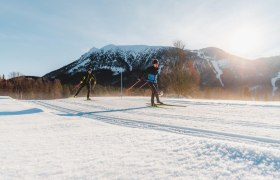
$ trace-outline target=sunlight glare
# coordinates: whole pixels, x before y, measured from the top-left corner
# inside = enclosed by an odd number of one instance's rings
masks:
[[[230,34],[229,41],[229,50],[232,52],[242,56],[249,57],[251,53],[252,54],[256,53],[259,49],[261,41],[261,34],[258,28],[247,27],[243,27],[237,29]]]

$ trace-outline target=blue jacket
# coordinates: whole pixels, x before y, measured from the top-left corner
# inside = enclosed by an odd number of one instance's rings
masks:
[[[142,76],[144,80],[145,79],[147,82],[156,83],[157,83],[158,72],[158,68],[153,67],[155,66],[151,66],[149,67],[144,71],[144,75]]]

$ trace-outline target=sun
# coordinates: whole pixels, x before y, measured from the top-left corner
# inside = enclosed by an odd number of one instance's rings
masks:
[[[248,57],[254,57],[257,52],[259,49],[261,41],[261,34],[258,28],[248,27],[241,27],[236,29],[231,33],[229,35],[229,50],[233,53],[237,54],[241,56]]]

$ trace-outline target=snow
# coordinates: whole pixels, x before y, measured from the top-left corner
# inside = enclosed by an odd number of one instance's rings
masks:
[[[164,46],[156,46],[138,45],[117,45],[112,44],[105,46],[100,49],[100,51],[104,51],[107,52],[109,51],[122,53],[124,57],[127,57],[128,54],[133,56],[135,60],[139,55],[144,54],[148,54],[153,52],[151,51],[157,51],[162,48],[164,48]],[[131,69],[132,71],[132,66]]]
[[[208,63],[210,66],[210,68],[212,63],[213,70],[216,75],[216,77],[220,82],[222,87],[224,87],[224,84],[221,78],[222,73],[223,75],[223,71],[222,69],[228,66],[228,61],[225,59],[217,59],[207,56],[203,50],[197,50],[192,52],[196,52],[198,56],[199,57],[203,59],[206,59]]]
[[[279,74],[275,77],[271,79],[271,83],[273,88],[272,91],[272,96],[275,96],[275,94],[278,88],[276,85],[276,81],[280,79],[280,72],[277,73]]]
[[[125,71],[125,68],[120,67],[108,66],[99,66],[99,69],[104,69],[111,70],[113,73],[113,75],[117,75],[120,74],[120,73]]]
[[[115,45],[111,44],[106,46],[105,46],[100,49],[94,47],[84,54],[78,59],[76,63],[77,65],[73,67],[67,71],[69,74],[73,74],[76,70],[80,71],[81,67],[83,69],[86,64],[90,64],[90,60],[91,62],[90,56],[94,54],[95,53],[105,53],[110,51],[113,53],[117,52],[121,53],[126,60],[127,63],[127,59],[128,55],[132,55],[136,60],[138,56],[144,54],[151,54],[152,52],[160,50],[162,48],[166,48],[163,46],[157,46],[137,45]],[[107,66],[103,69],[110,69],[114,72],[114,76],[120,73],[125,71],[125,69],[121,67],[109,67]],[[131,62],[128,62],[129,67],[131,72],[133,68]],[[103,67],[99,67],[100,69]]]
[[[93,101],[85,101],[85,98],[75,98],[52,100],[37,100],[25,101],[15,100],[8,97],[0,97],[0,160],[1,164],[0,173],[0,179],[280,179],[280,139],[279,102],[264,102],[192,100],[186,99],[160,98],[163,102],[181,105],[185,105],[186,107],[165,106],[161,108],[151,108],[146,105],[150,97],[93,97]]]
[[[132,52],[136,54],[149,50],[154,49],[159,49],[164,47],[162,46],[155,46],[139,45],[115,45],[112,44],[105,46],[101,48],[101,50],[106,51],[115,51],[119,50],[125,52]]]
[[[80,59],[84,60],[89,58],[91,54],[95,53],[95,52],[99,51],[99,49],[95,47],[94,47],[89,50],[89,51],[82,55]]]
[[[115,75],[120,74],[120,73],[125,71],[125,69],[121,67],[111,67],[111,71],[115,73],[112,75]]]
[[[85,71],[87,67],[86,64],[89,64],[91,60],[89,59],[85,59],[87,60],[84,60],[80,63],[79,63],[74,67],[68,70],[69,75],[70,74],[74,74],[73,73],[81,68],[85,70],[83,71]]]
[[[224,87],[223,80],[222,82],[221,76],[223,73],[223,71],[221,70],[217,61],[213,61],[213,59],[211,62],[214,68],[214,71],[216,75],[216,78],[219,79],[220,83],[221,83],[222,87]]]

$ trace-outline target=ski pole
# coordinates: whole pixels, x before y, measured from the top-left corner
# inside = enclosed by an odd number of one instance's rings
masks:
[[[80,86],[80,83],[78,84],[73,88],[76,89]]]
[[[129,92],[127,91],[129,91],[142,80],[140,79],[125,91]]]
[[[141,86],[138,88],[140,89],[146,85],[148,83],[146,82]]]

